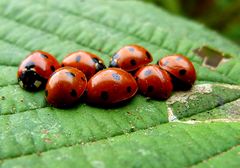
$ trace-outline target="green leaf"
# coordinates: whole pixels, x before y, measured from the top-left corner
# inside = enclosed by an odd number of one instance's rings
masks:
[[[127,167],[169,167],[204,166],[225,167],[225,161],[231,161],[231,167],[239,167],[238,157],[240,141],[239,109],[240,91],[239,67],[240,53],[240,48],[217,34],[196,23],[171,15],[152,5],[136,1],[110,1],[98,0],[84,1],[74,0],[70,1],[64,0],[60,2],[56,0],[35,1],[27,0],[0,0],[0,124],[0,167]],[[183,92],[176,92],[166,101],[152,100],[138,95],[124,106],[108,109],[92,107],[83,103],[73,108],[62,110],[51,107],[45,102],[43,92],[31,93],[24,91],[18,86],[16,78],[17,67],[21,61],[30,52],[38,49],[45,50],[55,55],[60,62],[66,54],[80,49],[92,52],[102,57],[107,65],[111,55],[123,45],[136,43],[145,47],[153,54],[154,63],[160,58],[168,54],[180,53],[186,55],[193,61],[197,71],[197,81],[192,90]],[[231,56],[228,62],[220,64],[217,68],[213,69],[202,66],[203,60],[195,54],[194,50],[203,46],[208,46],[220,52]]]
[[[210,163],[216,163],[218,166],[224,160],[215,161],[222,157],[225,161],[230,158],[223,157],[222,155],[228,155],[233,152],[237,155],[233,155],[236,160],[230,160],[231,165],[239,166],[238,154],[240,141],[239,139],[240,123],[219,123],[205,124],[189,125],[178,123],[172,123],[170,124],[165,124],[136,132],[131,134],[120,135],[105,140],[72,146],[37,154],[29,155],[20,158],[10,159],[3,163],[3,167],[11,167],[15,165],[20,165],[24,167],[31,165],[39,165],[39,167],[82,167],[121,167],[125,166],[130,167],[190,167],[194,165],[199,168],[203,164],[209,166]],[[222,150],[224,153],[220,154]]]

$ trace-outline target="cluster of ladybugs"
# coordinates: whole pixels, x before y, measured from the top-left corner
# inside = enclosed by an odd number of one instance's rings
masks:
[[[106,69],[102,59],[91,53],[84,51],[79,51],[72,53],[65,57],[60,65],[56,59],[49,53],[42,51],[36,51],[30,54],[20,65],[18,71],[18,81],[21,87],[29,91],[36,91],[45,88],[45,94],[47,102],[55,107],[63,108],[65,107],[69,107],[77,103],[82,96],[89,103],[102,106],[114,105],[132,98],[138,90],[145,96],[156,99],[168,99],[173,89],[189,89],[194,83],[196,79],[196,73],[193,65],[186,56],[178,55],[166,56],[159,60],[157,65],[146,65],[153,61],[151,54],[143,47],[136,45],[128,45],[117,51],[111,59],[109,67]]]

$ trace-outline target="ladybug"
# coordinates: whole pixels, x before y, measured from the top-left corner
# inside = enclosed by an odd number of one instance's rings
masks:
[[[116,52],[114,56],[111,59],[109,67],[118,67],[123,69],[126,71],[130,72],[136,70],[141,67],[151,62],[152,62],[152,57],[150,53],[144,48],[140,46],[136,45],[127,45],[129,46],[125,46]]]
[[[136,82],[132,75],[125,71],[119,68],[109,68],[105,70],[103,70],[95,74],[88,82],[86,91],[87,91],[86,97],[88,102],[97,105],[105,105],[110,106],[127,100],[133,97],[136,93],[138,89],[137,83]]]
[[[104,64],[102,59],[101,59],[97,56],[91,53],[84,51],[80,51],[82,50],[75,52],[74,52],[70,54],[66,57],[64,59],[62,62],[62,67],[67,66],[75,67],[76,68],[80,70],[86,75],[87,79],[89,79],[97,72],[106,68]]]
[[[191,88],[191,87],[194,83],[196,79],[196,72],[194,66],[190,60],[186,57],[182,55],[171,55],[169,56],[163,57],[163,58],[159,60],[158,64],[160,67],[160,68],[165,70],[171,75],[174,87],[174,88],[178,90],[179,89],[186,90]]]
[[[171,82],[171,78],[167,72],[159,68],[159,66],[155,65],[148,65],[141,68],[136,72],[135,77],[136,80],[139,88],[139,90],[143,95],[156,99],[165,99],[169,98],[173,89],[172,83]]]
[[[56,69],[60,68],[60,66],[58,62],[55,58],[55,57],[48,53],[43,51],[38,50],[33,52],[23,60],[19,67],[17,74],[18,82],[21,87],[29,91],[34,91],[39,90],[45,87],[47,81],[50,76]]]
[[[69,107],[73,105],[78,101],[80,97],[84,92],[87,84],[87,80],[85,74],[79,70],[75,68],[71,67],[62,67],[54,72],[54,73],[49,79],[46,86],[45,91],[45,96],[48,103],[55,107],[64,108]]]

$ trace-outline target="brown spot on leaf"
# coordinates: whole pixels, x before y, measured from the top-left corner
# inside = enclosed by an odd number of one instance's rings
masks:
[[[46,143],[52,143],[52,140],[49,138],[45,138],[42,140]]]

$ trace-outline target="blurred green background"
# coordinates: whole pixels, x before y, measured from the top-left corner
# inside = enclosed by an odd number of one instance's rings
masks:
[[[240,45],[240,0],[145,0],[143,1],[154,3],[177,15],[182,15],[191,19],[196,20],[217,31],[221,34],[225,36],[234,41]]]

